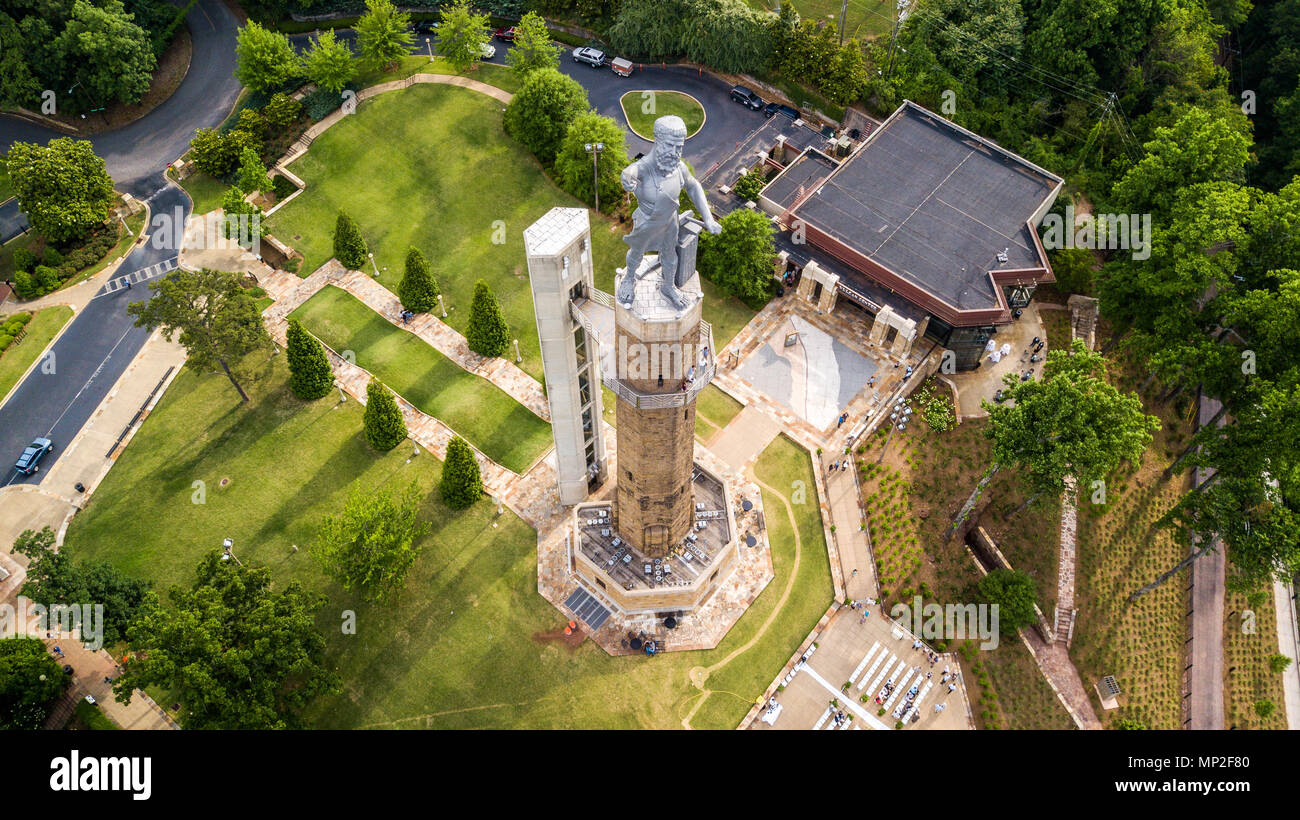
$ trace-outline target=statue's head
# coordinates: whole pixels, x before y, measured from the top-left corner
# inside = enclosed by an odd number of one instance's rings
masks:
[[[652,152],[658,169],[665,172],[675,169],[681,159],[687,134],[686,126],[681,117],[674,115],[668,115],[657,118],[654,124],[654,147]]]

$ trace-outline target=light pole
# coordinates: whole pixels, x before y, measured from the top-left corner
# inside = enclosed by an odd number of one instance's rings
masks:
[[[432,53],[431,42],[430,38],[426,37],[425,39],[427,48],[428,46],[429,61],[433,63],[434,57]]]
[[[523,360],[520,354],[519,343],[518,339],[514,339],[513,341],[516,357],[514,362],[519,363]]]
[[[448,315],[443,302],[443,298],[441,294],[438,294],[438,300],[441,311],[442,318],[447,318]]]
[[[379,276],[378,268],[376,264],[374,258],[373,252],[369,252],[368,255],[369,258],[372,263],[372,268],[374,271],[374,275],[377,280]]]
[[[599,202],[598,159],[599,155],[604,149],[603,143],[598,142],[596,143],[585,143],[585,150],[593,156],[593,182],[595,209],[599,212]]]

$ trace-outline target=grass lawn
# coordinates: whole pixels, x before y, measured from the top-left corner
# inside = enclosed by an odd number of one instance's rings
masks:
[[[7,171],[7,167],[6,163],[7,155],[0,153],[0,203],[4,202],[15,195],[13,187]]]
[[[35,312],[26,326],[26,336],[18,344],[12,344],[0,356],[0,400],[5,397],[31,365],[35,361],[40,357],[55,335],[73,316],[72,308],[65,306],[51,306]]]
[[[752,646],[712,672],[706,687],[713,690],[691,720],[695,727],[733,728],[830,603],[830,582],[815,495],[794,511],[804,540],[794,592],[770,624],[766,624],[793,571],[794,543],[782,507],[767,507],[777,576],[717,650],[612,659],[589,641],[573,651],[556,639],[565,618],[536,592],[536,533],[508,511],[500,518],[485,500],[460,513],[444,508],[435,491],[442,463],[424,454],[407,462],[408,449],[377,455],[363,441],[359,403],[338,404],[334,395],[304,404],[289,394],[284,356],[261,364],[248,383],[251,403],[243,406],[223,376],[183,370],[70,529],[64,549],[78,559],[104,560],[162,587],[189,582],[199,557],[230,536],[242,561],[269,565],[278,585],[294,579],[329,598],[318,619],[327,641],[327,663],[338,669],[346,691],[311,708],[308,722],[320,728],[676,728],[701,695],[688,681],[689,669],[719,663],[767,628]],[[387,608],[368,604],[329,583],[309,554],[319,518],[342,503],[353,480],[367,487],[401,488],[413,479],[426,493],[421,513],[433,526],[400,600]],[[796,477],[814,487],[807,455],[778,439],[757,467],[770,485],[785,490]],[[358,634],[341,635],[340,612],[356,611]],[[204,481],[204,504],[195,503],[195,481]]]
[[[403,57],[398,68],[387,71],[372,69],[362,70],[355,81],[363,87],[404,79],[418,73],[454,75],[458,73],[453,66],[441,57],[437,55],[431,63],[426,54]],[[513,94],[523,85],[510,67],[490,63],[482,62],[474,69],[459,75],[495,86]]]
[[[702,441],[708,441],[721,432],[742,409],[743,405],[717,387],[711,384],[702,391],[697,399],[696,434]]]
[[[865,43],[883,35],[887,40],[893,26],[893,20],[896,13],[893,0],[849,0],[844,29],[845,39],[856,38]],[[801,18],[830,23],[839,26],[842,5],[840,0],[793,0],[793,4]],[[765,11],[776,11],[779,5],[776,0],[747,0],[752,7]]]
[[[196,171],[186,178],[175,183],[185,190],[193,202],[192,214],[198,216],[212,211],[221,207],[223,195],[230,187],[220,180],[202,172]]]
[[[77,703],[73,718],[65,728],[102,731],[107,730],[115,731],[120,729],[112,720],[108,718],[98,706],[90,704],[82,698]]]
[[[353,350],[358,364],[423,411],[441,420],[496,462],[522,475],[553,442],[549,425],[492,383],[465,370],[415,335],[394,326],[357,299],[337,287],[327,286],[290,314],[337,352]]]
[[[423,251],[441,285],[452,328],[465,332],[474,285],[480,277],[489,281],[501,302],[507,322],[520,342],[523,369],[541,381],[543,375],[522,241],[522,230],[555,206],[582,207],[582,203],[555,187],[528,153],[501,131],[501,103],[477,92],[443,85],[419,85],[373,98],[313,142],[310,152],[293,164],[293,171],[307,182],[306,190],[267,221],[272,234],[304,254],[301,275],[309,275],[332,255],[332,233],[340,207],[357,221],[380,270],[379,281],[396,292],[408,246],[415,245]],[[593,215],[593,248],[597,287],[612,292],[615,269],[627,253],[618,223]],[[712,284],[705,281],[706,317],[714,326],[715,345],[719,351],[755,314],[737,300],[723,298]],[[371,150],[376,143],[386,145],[385,152]]]
[[[695,135],[704,124],[706,117],[703,107],[695,98],[685,93],[670,91],[637,90],[626,92],[620,99],[620,105],[630,129],[644,139],[654,141],[653,126],[656,119],[663,116],[675,115],[681,117],[686,124],[687,138]]]

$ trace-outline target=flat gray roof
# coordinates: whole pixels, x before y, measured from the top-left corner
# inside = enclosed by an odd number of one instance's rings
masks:
[[[799,219],[960,310],[994,308],[1000,305],[988,271],[1043,267],[1043,261],[1027,223],[1055,193],[1061,179],[912,103],[906,103],[795,210]],[[999,263],[997,255],[1005,251],[1008,261]]]
[[[783,210],[793,205],[800,194],[813,190],[829,177],[838,164],[835,160],[818,150],[809,148],[777,176],[769,182],[763,190],[762,195],[776,204]]]

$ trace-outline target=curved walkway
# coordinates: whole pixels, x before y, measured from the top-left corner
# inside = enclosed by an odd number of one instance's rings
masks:
[[[794,537],[795,553],[794,560],[786,586],[772,611],[754,636],[744,644],[734,650],[721,660],[707,667],[694,667],[689,672],[691,683],[701,690],[701,695],[691,710],[682,721],[683,728],[691,729],[690,720],[714,691],[703,687],[711,674],[722,668],[757,644],[780,614],[792,594],[801,564],[801,539],[798,526],[788,499],[785,495],[760,480],[755,476],[754,480],[762,490],[772,494],[780,500],[786,512]]]

